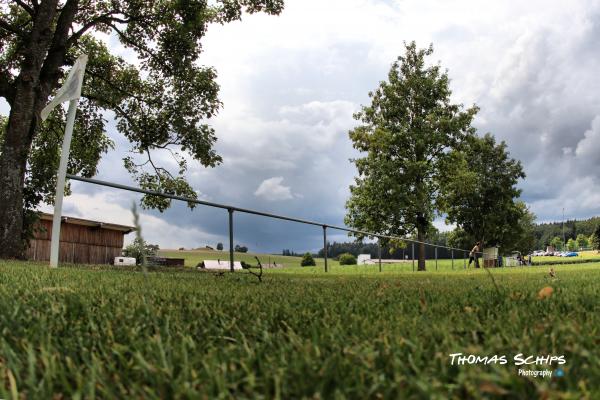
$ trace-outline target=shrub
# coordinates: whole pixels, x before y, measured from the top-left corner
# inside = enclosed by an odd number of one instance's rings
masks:
[[[219,242],[216,247],[218,249],[216,250],[222,251],[223,249],[223,243]]]
[[[238,243],[235,247],[235,252],[247,253],[248,251],[248,247],[246,246],[240,246]]]
[[[126,257],[131,257],[136,258],[136,262],[139,266],[142,262],[144,254],[147,257],[155,257],[158,253],[159,247],[160,246],[146,243],[142,238],[135,238],[134,241],[123,250],[123,255]]]
[[[352,254],[348,253],[344,253],[339,256],[339,261],[340,265],[356,265],[357,261],[356,257]]]
[[[316,263],[314,259],[311,254],[307,252],[307,253],[304,254],[301,261],[301,266],[316,266]]]

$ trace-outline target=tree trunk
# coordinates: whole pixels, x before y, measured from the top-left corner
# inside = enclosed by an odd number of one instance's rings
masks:
[[[480,260],[480,262],[476,263],[476,268],[480,268],[480,266],[486,267],[485,266],[485,261],[483,255],[484,244],[484,240],[482,237],[479,241],[480,245],[479,246],[479,250],[480,254],[477,254],[477,256]]]
[[[424,222],[424,218],[421,216],[417,216],[417,239],[419,243],[418,248],[418,271],[425,271],[426,269],[425,250],[426,252],[425,243],[426,223]]]
[[[0,258],[22,258],[24,249],[23,222],[23,215],[24,211],[23,196],[24,184],[27,160],[31,144],[30,131],[32,127],[33,105],[35,96],[34,91],[17,90],[17,95],[13,104],[11,110],[0,157]]]
[[[65,25],[70,26],[72,19],[65,18],[65,22],[58,21],[56,32],[52,32],[52,22],[55,17],[58,0],[41,1],[34,17],[32,30],[24,40],[26,41],[22,51],[23,59],[20,72],[14,83],[14,93],[9,104],[11,109],[0,156],[0,258],[22,258],[25,246],[24,235],[24,205],[23,198],[27,159],[35,133],[40,111],[45,103],[52,88],[56,83],[62,59],[60,55],[64,56],[66,49],[64,45]],[[40,82],[40,76],[42,72],[47,76]],[[72,4],[68,10],[73,11]]]

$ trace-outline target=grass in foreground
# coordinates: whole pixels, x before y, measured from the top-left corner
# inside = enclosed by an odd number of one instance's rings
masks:
[[[448,273],[320,274],[267,272],[263,285],[243,272],[221,276],[193,271],[140,273],[134,271],[72,267],[51,270],[33,263],[0,262],[0,373],[5,380],[0,397],[23,396],[29,398],[74,397],[201,398],[463,398],[494,397],[533,398],[537,397],[596,398],[600,395],[599,326],[600,265],[556,267],[558,279],[549,280],[546,268],[493,270],[501,292],[499,296],[483,270]],[[450,365],[449,354],[458,352],[480,355],[507,355],[510,361],[515,354],[566,356],[565,377],[548,379],[518,376],[514,365]],[[551,297],[541,300],[537,298],[539,290],[548,285],[555,289]]]

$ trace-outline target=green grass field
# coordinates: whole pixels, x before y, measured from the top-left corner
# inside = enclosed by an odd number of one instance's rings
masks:
[[[68,266],[53,271],[41,264],[0,261],[0,374],[5,378],[0,398],[284,398],[539,398],[598,398],[600,394],[600,330],[600,264],[555,267],[558,278],[550,279],[544,267],[493,269],[497,289],[484,270],[414,273],[388,269],[382,275],[359,267],[339,267],[329,274],[318,273],[316,268],[290,268],[266,271],[263,284],[244,272],[220,276],[191,269],[161,270],[148,273],[118,268]],[[518,376],[511,358],[517,354],[565,356],[564,377],[540,378]],[[449,354],[460,352],[482,356],[506,355],[508,365],[451,365]],[[555,290],[549,298],[538,299],[538,291],[549,286]],[[557,369],[538,365],[535,369]]]
[[[255,265],[256,261],[255,256],[258,256],[261,262],[265,264],[269,263],[274,263],[283,264],[284,268],[283,272],[319,273],[324,271],[324,258],[315,258],[316,263],[316,267],[302,267],[302,271],[295,268],[300,268],[301,257],[236,252],[234,256],[236,261],[244,261]],[[194,267],[204,260],[229,260],[229,254],[227,251],[203,250],[160,250],[160,256],[185,259],[185,266]],[[347,273],[368,273],[378,270],[378,266],[374,265],[348,266],[340,266],[336,260],[330,258],[328,261],[328,267],[331,271],[335,271]],[[412,271],[412,260],[407,260],[409,261],[397,264],[382,264],[382,270],[396,272]],[[438,271],[453,271],[452,260],[444,259],[440,259],[437,263]],[[465,264],[465,260],[461,258],[454,259],[454,270],[464,269]],[[426,260],[426,265],[429,270],[436,270],[436,264],[435,260]]]
[[[324,261],[321,257],[315,259],[317,266],[312,268],[303,267],[302,271],[295,269],[300,267],[301,257],[247,253],[235,252],[235,260],[256,264],[255,256],[258,256],[262,263],[274,263],[283,264],[285,268],[284,272],[318,273],[324,271]],[[194,267],[204,260],[229,260],[229,255],[228,251],[202,250],[161,250],[160,255],[165,257],[184,258],[186,267]],[[439,259],[436,264],[436,260],[430,259],[426,260],[426,268],[431,271],[458,272],[463,271],[468,264],[466,259],[457,257],[454,261],[447,259]],[[580,252],[579,257],[533,257],[533,263],[546,263],[583,261],[600,262],[600,256],[597,251]],[[363,266],[340,266],[337,261],[329,258],[328,263],[329,270],[353,274],[360,273],[370,273],[374,271],[378,271],[379,267],[375,265]],[[413,271],[413,264],[411,259],[406,262],[395,264],[383,264],[381,269],[385,272],[404,272]]]

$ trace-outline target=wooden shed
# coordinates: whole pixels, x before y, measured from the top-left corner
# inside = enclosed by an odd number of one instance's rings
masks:
[[[87,264],[113,264],[114,258],[122,255],[124,236],[135,229],[130,226],[120,225],[70,217],[62,217],[59,257],[60,262]],[[42,213],[34,229],[34,236],[26,253],[27,260],[49,261],[53,214]]]

